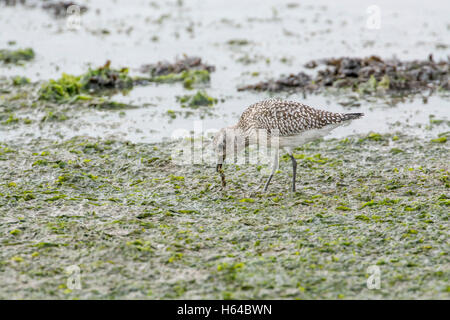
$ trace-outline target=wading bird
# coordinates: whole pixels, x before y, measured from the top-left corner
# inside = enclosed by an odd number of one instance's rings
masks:
[[[269,141],[268,146],[274,145],[274,138],[277,139],[275,156],[272,171],[264,187],[266,192],[278,165],[279,158],[278,149],[282,148],[290,155],[293,170],[292,191],[296,191],[296,175],[297,163],[292,153],[293,149],[309,142],[327,135],[334,129],[348,123],[352,120],[360,118],[365,114],[361,113],[337,113],[315,109],[299,102],[276,99],[268,99],[249,106],[242,114],[237,124],[233,126],[223,128],[214,136],[213,145],[217,158],[217,164],[216,171],[220,173],[222,181],[222,187],[225,187],[225,176],[222,166],[230,149],[234,155],[248,145],[262,143],[256,138],[259,131],[264,130]]]

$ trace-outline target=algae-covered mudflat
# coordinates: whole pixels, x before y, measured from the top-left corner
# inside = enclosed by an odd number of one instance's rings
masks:
[[[307,298],[449,298],[448,233],[449,188],[448,151],[447,144],[399,135],[371,135],[313,143],[296,151],[300,172],[298,192],[291,194],[289,190],[290,159],[283,160],[269,193],[261,193],[255,189],[264,177],[252,165],[227,166],[228,187],[223,191],[212,167],[196,166],[180,168],[170,160],[171,144],[137,144],[80,137],[57,143],[49,141],[32,141],[27,145],[2,144],[0,153],[2,182],[0,186],[2,217],[1,298]],[[68,290],[65,268],[71,265],[80,266],[82,290]],[[367,288],[367,268],[372,265],[380,266],[382,288],[373,291]]]
[[[350,0],[341,2],[313,1],[188,1],[159,2],[127,1],[78,1],[79,15],[74,20],[67,1],[0,1],[0,299],[450,299],[449,210],[450,71],[447,2],[432,6],[419,1],[380,1],[378,5]],[[176,150],[183,144],[195,143],[209,130],[234,124],[248,105],[272,96],[298,101],[327,111],[365,113],[364,117],[336,130],[326,138],[301,146],[293,151],[297,162],[297,192],[291,192],[292,166],[288,154],[280,154],[280,166],[267,192],[261,191],[269,170],[265,164],[225,163],[226,185],[224,189],[213,162],[179,164]],[[378,25],[371,20],[378,7],[381,19]],[[205,136],[204,150],[212,150]]]

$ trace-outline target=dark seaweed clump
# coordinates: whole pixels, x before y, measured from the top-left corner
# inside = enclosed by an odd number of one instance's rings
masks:
[[[279,79],[275,80],[271,80],[264,82],[260,82],[256,84],[239,87],[238,91],[250,90],[263,91],[271,91],[275,92],[282,91],[288,91],[298,89],[303,89],[307,88],[312,89],[312,84],[311,77],[307,74],[303,72],[299,72],[298,74],[291,74],[287,76],[283,76]]]
[[[17,4],[22,4],[22,5],[26,3],[26,0],[0,0],[0,3],[5,5],[6,6],[15,6]]]
[[[133,82],[132,78],[128,76],[128,68],[124,68],[117,70],[110,68],[110,61],[108,60],[105,65],[99,68],[95,69],[90,69],[85,75],[81,76],[80,81],[84,90],[95,91],[103,90],[108,89],[127,89],[133,87]]]
[[[24,61],[28,61],[32,60],[35,56],[33,49],[29,48],[25,48],[27,49],[22,49],[14,50],[4,49],[0,50],[0,61],[1,61],[6,64],[18,64]]]
[[[49,12],[56,18],[62,18],[67,16],[67,10],[70,6],[75,5],[80,9],[80,14],[84,13],[88,10],[87,6],[78,4],[74,2],[68,1],[46,1],[42,4],[41,9]],[[0,0],[0,4],[7,6],[23,5],[29,8],[36,8],[37,6],[36,1],[18,0]]]
[[[202,63],[201,58],[184,56],[184,59],[179,59],[174,63],[163,61],[153,64],[145,65],[141,67],[141,72],[146,73],[150,73],[150,82],[163,83],[183,82],[184,87],[191,90],[194,84],[207,83],[210,81],[210,72],[216,70],[214,66]]]
[[[215,71],[215,67],[211,65],[204,64],[200,57],[194,57],[184,56],[183,59],[177,59],[174,64],[166,61],[161,61],[154,64],[143,65],[140,70],[144,73],[149,73],[153,76],[159,76],[166,75],[174,73],[176,74],[191,70],[204,70],[210,72]]]
[[[276,80],[271,80],[241,87],[237,90],[278,91],[302,90],[311,92],[318,91],[326,87],[349,88],[364,94],[370,94],[380,89],[392,93],[398,92],[403,93],[416,93],[428,89],[441,89],[450,90],[449,73],[449,61],[435,62],[431,54],[428,60],[401,61],[397,59],[383,60],[379,57],[373,56],[366,58],[332,58],[309,62],[304,66],[310,69],[319,69],[313,77],[303,72],[282,77]]]
[[[80,14],[81,14],[85,13],[88,9],[86,6],[77,4],[77,3],[69,1],[58,1],[56,2],[52,2],[46,3],[42,5],[42,9],[46,10],[53,14],[53,16],[58,18],[65,17],[67,13],[67,10],[70,6],[75,5],[80,9]]]

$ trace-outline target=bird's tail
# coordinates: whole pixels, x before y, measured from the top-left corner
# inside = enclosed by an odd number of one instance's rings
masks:
[[[364,116],[364,113],[345,113],[343,114],[342,114],[344,118],[343,119],[344,121],[349,120],[358,119]]]

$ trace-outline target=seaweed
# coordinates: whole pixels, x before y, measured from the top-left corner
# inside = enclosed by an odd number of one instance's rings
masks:
[[[204,64],[201,58],[197,57],[190,57],[186,55],[182,59],[178,59],[173,63],[165,61],[161,61],[154,64],[150,64],[141,66],[140,70],[144,73],[150,73],[152,77],[171,74],[173,73],[176,74],[180,73],[184,71],[193,70],[204,70],[210,72],[215,71],[215,67],[211,65]]]
[[[88,11],[88,7],[84,5],[80,5],[74,2],[70,1],[57,1],[53,2],[47,2],[43,4],[41,8],[49,12],[56,18],[62,18],[66,17],[68,8],[72,6],[77,6],[79,10],[79,14],[83,14]]]
[[[172,63],[165,61],[161,61],[155,64],[144,65],[140,68],[141,72],[150,74],[149,82],[165,83],[183,82],[185,88],[192,89],[193,84],[206,83],[210,82],[210,73],[215,71],[215,66],[204,64],[200,57],[194,57],[184,56],[183,59],[179,59]]]
[[[20,64],[25,61],[29,61],[33,59],[34,59],[35,55],[34,50],[31,48],[27,48],[23,49],[12,50],[8,49],[1,49],[0,52],[0,61],[1,61],[6,64]]]
[[[322,140],[305,145],[295,150],[302,176],[298,192],[290,193],[285,181],[291,171],[290,157],[281,157],[279,166],[280,176],[274,177],[272,194],[252,190],[264,179],[252,164],[227,165],[227,187],[221,191],[219,176],[214,174],[214,164],[178,166],[169,159],[178,141],[153,144],[97,138],[77,137],[56,142],[51,139],[34,139],[0,144],[0,173],[4,178],[0,185],[0,228],[2,265],[0,298],[8,298],[61,299],[69,297],[75,299],[144,298],[150,293],[156,299],[176,296],[186,300],[200,296],[210,299],[232,298],[241,299],[259,299],[326,298],[347,297],[366,299],[381,297],[393,299],[442,299],[448,296],[448,275],[441,267],[449,260],[447,246],[449,195],[448,151],[446,145],[413,136],[398,134],[394,146],[409,152],[392,154],[389,148],[379,148],[384,142],[392,140],[394,135],[375,133],[369,136],[348,136],[344,143],[337,139]],[[82,289],[66,293],[64,267],[77,263],[81,271]],[[380,290],[366,290],[366,272],[369,265],[381,266],[383,284]],[[24,279],[19,283],[6,280],[17,272]],[[83,262],[78,259],[80,249],[86,250]],[[38,291],[32,280],[37,278],[41,282]],[[273,285],[283,278],[283,286]],[[325,163],[312,162],[327,158]]]
[[[20,86],[28,84],[31,82],[29,78],[18,76],[17,76],[12,79],[12,84],[15,86]]]
[[[110,68],[110,61],[107,61],[105,65],[96,69],[89,69],[86,74],[79,76],[70,75],[63,73],[61,78],[57,80],[51,80],[44,84],[38,93],[40,100],[59,102],[73,102],[77,100],[91,100],[92,98],[89,94],[101,94],[109,90],[130,90],[133,86],[133,80],[128,74],[128,69],[124,68],[117,70]],[[87,94],[87,96],[81,94]]]
[[[50,80],[42,86],[38,93],[40,100],[52,101],[57,102],[64,102],[69,100],[76,96],[81,94],[82,89],[82,85],[78,77],[77,77],[63,73],[60,79],[56,80]]]
[[[164,75],[161,75],[150,78],[150,82],[162,83],[166,83],[183,82],[184,87],[188,89],[192,89],[194,83],[195,84],[202,83],[206,83],[210,81],[210,74],[208,70],[186,70],[179,73],[172,73]]]
[[[88,7],[71,1],[52,1],[46,0],[42,2],[44,2],[40,7],[38,2],[34,1],[22,0],[0,0],[0,4],[4,4],[6,6],[15,6],[19,4],[24,6],[28,8],[35,8],[39,7],[39,8],[52,14],[56,18],[63,18],[67,16],[67,12],[69,7],[73,6],[77,6],[79,10],[79,14],[83,14],[88,11]]]
[[[278,92],[283,91],[295,91],[316,92],[328,87],[345,88],[358,92],[362,95],[372,95],[379,91],[391,94],[401,93],[405,94],[416,93],[426,90],[450,90],[450,83],[449,76],[450,70],[448,61],[435,62],[431,54],[427,60],[401,61],[397,59],[390,59],[384,60],[377,56],[372,56],[365,58],[354,58],[346,57],[308,61],[304,67],[312,70],[322,66],[312,77],[303,72],[282,77],[276,80],[272,79],[255,84],[238,87],[238,91],[249,90]]]
[[[119,70],[111,69],[110,66],[111,62],[108,60],[105,65],[96,69],[91,69],[85,74],[80,77],[80,81],[83,90],[94,92],[103,90],[116,89],[129,89],[133,87],[133,80],[128,74],[129,71],[128,68],[123,68]]]
[[[180,102],[182,107],[196,109],[200,107],[210,107],[217,103],[218,101],[219,100],[210,96],[204,91],[197,91],[197,93],[193,95],[188,95],[178,96],[176,101]]]

